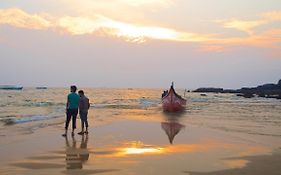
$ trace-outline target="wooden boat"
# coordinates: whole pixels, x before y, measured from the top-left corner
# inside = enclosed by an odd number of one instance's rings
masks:
[[[18,86],[8,85],[2,85],[1,87],[0,85],[0,89],[3,90],[21,90],[24,88],[22,86]]]
[[[171,112],[176,112],[183,111],[185,108],[186,103],[186,99],[183,98],[175,92],[173,85],[173,82],[167,94],[164,94],[162,98],[162,106],[164,111]]]

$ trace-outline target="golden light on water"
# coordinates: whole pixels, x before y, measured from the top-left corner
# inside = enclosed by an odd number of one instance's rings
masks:
[[[124,154],[160,154],[164,152],[164,149],[162,148],[124,148],[123,151]]]
[[[224,160],[223,162],[227,167],[232,168],[241,168],[247,165],[248,162],[249,164],[249,161],[247,160],[239,159],[236,159],[232,160]]]
[[[123,146],[115,148],[114,147],[114,151],[109,151],[112,153],[110,154],[104,155],[101,157],[121,157],[133,155],[153,155],[170,154],[187,153],[206,152],[215,151],[221,149],[225,149],[230,150],[236,152],[237,155],[241,156],[245,156],[259,154],[265,154],[271,151],[267,148],[259,146],[254,146],[256,147],[246,145],[234,144],[228,144],[220,142],[212,141],[208,141],[204,143],[194,144],[188,144],[166,145],[147,145],[140,141],[132,141],[134,142],[123,143]],[[236,162],[235,161],[229,162],[231,161],[226,161],[234,164]],[[236,164],[240,163],[236,161],[238,163]]]
[[[134,141],[134,142],[125,143],[123,148],[117,148],[117,156],[123,156],[137,154],[144,154],[142,155],[151,154],[163,154],[165,151],[166,150],[162,147],[153,146],[149,145],[146,145],[142,142],[138,141]]]

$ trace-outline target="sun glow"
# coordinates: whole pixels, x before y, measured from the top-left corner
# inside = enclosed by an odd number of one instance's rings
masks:
[[[105,15],[95,13],[91,14],[81,14],[73,16],[52,16],[52,14],[44,13],[39,13],[31,14],[19,8],[0,9],[0,25],[8,25],[20,28],[24,28],[36,30],[50,30],[54,32],[65,33],[72,35],[89,35],[104,36],[114,38],[119,38],[127,42],[142,43],[151,40],[163,40],[177,42],[183,42],[198,43],[200,44],[197,51],[204,52],[223,52],[231,50],[231,46],[250,46],[266,48],[270,48],[272,52],[279,54],[281,40],[280,35],[280,29],[268,29],[257,32],[255,28],[267,25],[272,22],[276,22],[280,21],[281,11],[274,11],[261,14],[258,19],[250,20],[246,20],[234,18],[230,19],[213,21],[225,29],[234,29],[245,32],[249,35],[245,36],[225,36],[214,33],[195,33],[187,31],[181,31],[171,27],[163,27],[163,25],[155,23],[152,25],[148,25],[140,21],[129,22],[121,19],[117,20]]]
[[[151,154],[149,153],[154,154],[161,154],[163,152],[163,148],[124,148],[122,151],[126,154]]]
[[[135,155],[159,155],[166,154],[187,153],[204,152],[211,151],[223,148],[223,149],[227,149],[235,151],[237,151],[238,154],[242,156],[249,156],[247,155],[266,153],[270,151],[270,150],[264,147],[255,147],[244,145],[239,145],[223,143],[218,141],[207,141],[203,143],[195,144],[189,144],[167,145],[147,145],[142,142],[138,141],[132,141],[134,142],[124,143],[123,147],[114,148],[114,151],[110,151],[109,150],[110,154],[103,155],[99,155],[99,156],[106,157],[121,157]],[[235,161],[230,163],[240,163]]]

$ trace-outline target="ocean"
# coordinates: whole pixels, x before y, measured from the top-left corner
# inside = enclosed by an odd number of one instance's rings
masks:
[[[205,97],[198,93],[186,93],[187,104],[185,112],[180,114],[167,114],[162,111],[160,98],[163,89],[150,89],[128,88],[119,89],[109,88],[84,88],[85,94],[90,100],[91,105],[89,113],[90,125],[94,126],[98,126],[122,120],[162,121],[169,120],[175,117],[172,115],[179,115],[178,122],[186,126],[191,125],[202,126],[227,132],[244,133],[251,135],[256,135],[281,138],[281,101],[276,99],[258,98],[259,97],[249,98],[239,97],[234,94],[223,94],[207,93]],[[21,91],[5,90],[0,90],[0,126],[1,136],[9,135],[10,131],[25,130],[28,132],[34,132],[39,129],[53,125],[63,128],[63,124],[65,120],[65,109],[66,97],[69,92],[69,88],[51,88],[45,89],[25,88]],[[181,89],[176,89],[178,93],[183,96],[185,91]]]
[[[249,98],[239,97],[234,94],[223,94],[209,93],[203,94],[190,92],[185,94],[187,102],[185,111],[180,113],[164,113],[161,107],[161,94],[164,89],[151,89],[129,88],[118,89],[114,88],[82,88],[89,99],[91,104],[88,117],[89,123],[89,134],[81,135],[76,134],[81,130],[79,115],[77,121],[77,129],[72,137],[69,132],[65,138],[60,135],[64,132],[66,97],[69,92],[69,88],[51,88],[45,89],[25,88],[20,91],[14,91],[0,90],[0,152],[1,162],[0,174],[94,174],[98,173],[122,175],[143,174],[187,174],[191,175],[206,174],[280,174],[280,167],[278,163],[281,159],[280,145],[281,141],[281,101],[276,99],[262,98]],[[184,96],[184,89],[176,89],[179,95]]]

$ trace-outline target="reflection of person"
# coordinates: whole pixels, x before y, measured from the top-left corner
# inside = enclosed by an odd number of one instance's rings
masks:
[[[89,152],[87,148],[88,139],[88,135],[84,136],[83,134],[82,139],[80,146],[80,158],[82,162],[83,163],[89,159]]]
[[[80,98],[78,94],[76,93],[77,87],[75,86],[71,86],[70,89],[71,93],[67,95],[66,112],[66,116],[65,129],[65,133],[61,136],[65,136],[67,135],[67,131],[68,129],[69,123],[72,117],[72,136],[74,135],[74,131],[76,127],[76,119],[78,112],[78,102]]]
[[[83,167],[83,163],[87,161],[89,158],[89,152],[87,148],[88,139],[88,135],[84,136],[83,134],[80,146],[80,148],[77,148],[76,140],[74,136],[72,136],[72,144],[70,144],[67,136],[65,137],[66,149],[66,168],[69,169],[82,169]]]
[[[83,133],[88,134],[88,122],[87,118],[88,112],[90,106],[89,99],[84,95],[84,91],[80,89],[78,93],[80,97],[79,102],[79,111],[81,122],[81,132],[77,133],[79,134],[82,135],[85,134]],[[84,129],[84,128],[86,128],[85,132]]]
[[[65,137],[66,145],[66,168],[69,169],[82,169],[82,163],[79,156],[78,151],[78,149],[76,147],[76,141],[74,136],[72,136],[72,145],[69,144],[69,141],[67,136]]]

